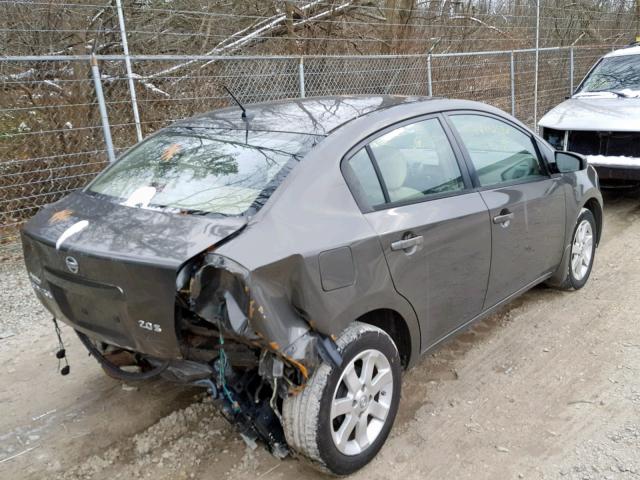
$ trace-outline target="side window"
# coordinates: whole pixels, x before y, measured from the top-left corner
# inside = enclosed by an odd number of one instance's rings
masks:
[[[398,128],[374,140],[369,146],[377,163],[388,194],[389,201],[394,202],[417,199],[439,194],[464,190],[464,182],[454,153],[447,137],[438,119],[429,119]]]
[[[545,176],[542,169],[532,138],[516,128],[506,123],[490,117],[471,114],[456,114],[449,117],[466,148],[477,173],[479,181],[481,186],[491,186],[518,181],[535,180]]]
[[[345,172],[348,181],[354,191],[354,194],[363,202],[372,207],[385,203],[384,195],[373,165],[368,154],[364,148],[350,158],[346,165]]]

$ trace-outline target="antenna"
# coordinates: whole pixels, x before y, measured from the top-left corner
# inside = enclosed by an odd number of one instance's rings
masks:
[[[241,117],[244,119],[248,118],[247,117],[245,108],[243,106],[226,85],[222,85],[223,87],[232,98],[242,111]]]

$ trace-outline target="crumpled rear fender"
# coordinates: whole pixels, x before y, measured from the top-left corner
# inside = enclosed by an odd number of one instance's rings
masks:
[[[194,313],[214,324],[221,322],[222,329],[232,335],[254,345],[271,351],[281,356],[300,369],[304,376],[318,363],[317,343],[318,339],[303,314],[295,308],[295,302],[292,297],[297,291],[290,286],[303,282],[294,280],[292,272],[302,271],[294,265],[300,260],[295,256],[273,265],[263,267],[255,271],[250,271],[238,263],[226,257],[210,252],[204,256],[201,266],[193,273],[189,286],[191,301],[191,307]]]

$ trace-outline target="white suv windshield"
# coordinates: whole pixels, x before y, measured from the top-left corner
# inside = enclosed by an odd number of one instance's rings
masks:
[[[584,81],[579,93],[609,91],[621,91],[625,90],[640,91],[640,55],[626,55],[622,56],[606,57],[602,59]]]
[[[190,213],[214,213],[224,215],[241,215],[261,207],[291,169],[322,137],[295,133],[225,130],[214,131],[201,128],[175,127],[151,137],[129,151],[122,158],[96,178],[87,188],[86,192],[106,195],[127,206],[147,208],[161,208]]]

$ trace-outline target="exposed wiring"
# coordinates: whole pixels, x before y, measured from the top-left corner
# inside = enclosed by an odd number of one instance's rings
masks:
[[[278,379],[279,378],[275,377],[273,379],[273,392],[270,401],[270,405],[274,413],[282,424],[283,424],[283,420],[281,415],[277,407],[276,402]]]
[[[217,362],[218,366],[220,386],[224,396],[230,403],[234,413],[238,413],[241,411],[239,403],[234,399],[230,390],[228,389],[226,381],[227,357],[224,348],[224,338],[222,332],[222,327],[219,320],[217,323],[219,334],[220,353]],[[221,303],[219,308],[220,312],[220,317],[222,317],[222,310],[225,303]]]
[[[55,333],[56,333],[59,344],[59,348],[56,353],[56,357],[58,360],[58,369],[63,376],[68,375],[70,371],[70,367],[66,355],[66,350],[62,338],[61,331],[58,324],[57,319],[53,316],[52,320],[54,324]],[[65,366],[60,369],[60,364],[61,360],[64,360]]]

